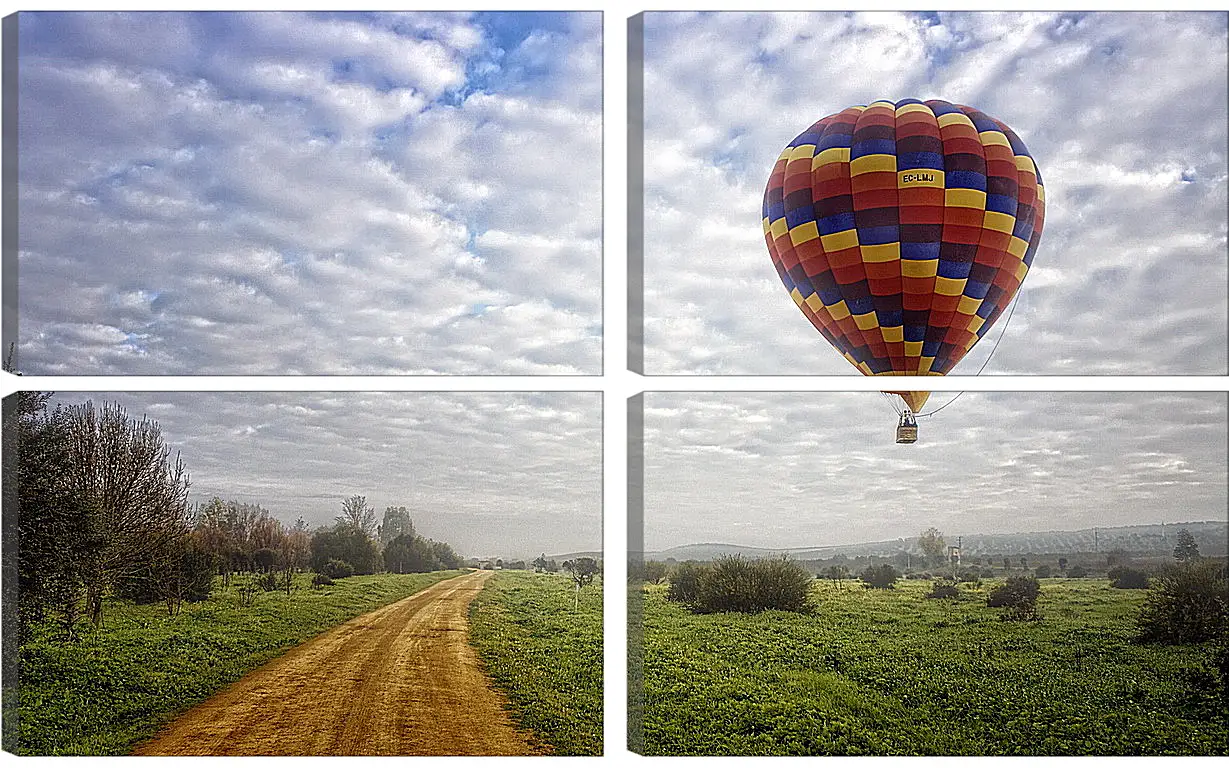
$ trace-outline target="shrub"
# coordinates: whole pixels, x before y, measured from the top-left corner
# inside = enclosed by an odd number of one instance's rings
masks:
[[[1174,644],[1196,643],[1220,637],[1229,631],[1229,583],[1224,562],[1209,560],[1190,561],[1166,568],[1157,577],[1136,619],[1141,641]]]
[[[1122,589],[1147,589],[1149,585],[1149,577],[1145,572],[1124,566],[1118,566],[1109,570],[1107,575],[1111,581],[1111,587]]]
[[[698,581],[694,609],[700,613],[723,612],[757,613],[766,610],[779,610],[799,612],[809,612],[808,597],[812,575],[798,563],[786,559],[760,560],[746,560],[737,555],[722,557],[702,572]]]
[[[981,574],[977,569],[967,568],[958,570],[956,574],[956,581],[962,583],[972,583],[976,584],[980,582]]]
[[[1071,578],[1086,578],[1089,574],[1089,570],[1084,566],[1080,565],[1076,565],[1069,568],[1066,575]]]
[[[1000,618],[1007,620],[1032,620],[1037,618],[1036,603],[1040,590],[1039,580],[1032,576],[1014,576],[1008,578],[1005,583],[991,590],[987,599],[987,606],[1008,609]]]
[[[669,577],[669,587],[667,593],[667,599],[671,601],[690,605],[695,602],[698,592],[699,579],[706,567],[693,561],[687,561],[677,565]]]
[[[312,583],[313,588],[319,589],[325,586],[333,585],[334,580],[324,573],[316,573],[313,578]]]
[[[327,562],[323,568],[322,573],[332,579],[341,579],[349,577],[354,574],[354,569],[348,562],[336,559],[332,559]]]
[[[858,576],[867,588],[884,589],[893,589],[899,576],[893,567],[889,563],[878,566],[869,566]]]
[[[936,580],[933,584],[931,589],[925,596],[926,598],[937,599],[954,599],[959,597],[960,593],[960,589],[955,581],[947,580]]]

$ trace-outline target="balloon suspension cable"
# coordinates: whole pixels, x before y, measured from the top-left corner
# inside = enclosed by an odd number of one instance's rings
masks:
[[[1016,309],[1019,303],[1019,293],[1015,298],[1004,322],[1002,331],[991,349],[990,353],[974,375],[980,375],[984,370],[997,349],[1004,336]],[[952,399],[935,409],[924,414],[916,414],[914,418],[919,418],[931,416],[937,413],[955,402],[959,397],[966,392],[960,390]]]

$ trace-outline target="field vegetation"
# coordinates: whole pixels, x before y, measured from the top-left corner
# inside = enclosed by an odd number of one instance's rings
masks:
[[[206,600],[188,604],[172,617],[157,604],[141,605],[118,599],[106,599],[104,624],[79,628],[73,642],[63,642],[63,629],[51,621],[31,627],[29,640],[20,648],[19,682],[9,712],[16,716],[6,725],[4,749],[21,755],[124,755],[165,722],[256,667],[333,626],[417,592],[460,571],[423,574],[355,576],[313,589],[311,574],[295,574],[288,594],[285,590],[247,592],[237,580],[227,588],[219,583]]]
[[[470,607],[471,639],[487,671],[509,703],[513,720],[556,755],[598,755],[602,753],[603,693],[602,591],[600,578],[578,590],[575,579],[559,574],[504,570],[494,574]]]
[[[1224,712],[1228,655],[1215,638],[1224,636],[1224,565],[1206,564],[1206,573],[1176,569],[1161,578],[1177,581],[1171,592],[1115,588],[1104,578],[1036,578],[1013,561],[1014,578],[957,579],[904,578],[887,586],[835,578],[813,580],[806,613],[781,611],[697,613],[668,598],[675,584],[644,584],[643,687],[644,696],[643,745],[645,754],[814,755],[1225,755],[1229,731]],[[1212,610],[1211,630],[1180,645],[1146,642],[1144,617],[1160,617],[1152,623],[1172,628],[1174,617]],[[705,566],[690,564],[677,570],[693,585]]]

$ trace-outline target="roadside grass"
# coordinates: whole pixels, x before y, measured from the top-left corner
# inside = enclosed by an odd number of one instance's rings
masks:
[[[579,608],[574,610],[574,587],[565,575],[500,570],[490,579],[470,607],[470,638],[490,676],[508,701],[514,722],[533,733],[535,741],[549,745],[555,755],[602,755],[603,685],[602,583],[600,577],[581,591]]]
[[[104,610],[104,625],[97,630],[83,625],[76,642],[56,642],[54,629],[41,626],[20,650],[19,682],[14,702],[6,702],[5,715],[15,714],[16,723],[6,723],[4,749],[19,755],[125,755],[169,720],[269,660],[335,625],[406,597],[440,581],[463,573],[456,570],[423,574],[354,576],[319,590],[311,589],[311,574],[298,574],[293,592],[258,593],[251,607],[242,607],[235,587],[217,588],[206,602],[184,605],[181,615],[171,618],[160,604],[142,606],[110,600]]]
[[[1041,622],[1004,622],[984,601],[994,580],[977,587],[965,586],[959,600],[924,599],[929,581],[901,582],[896,590],[871,590],[817,581],[811,593],[818,610],[811,616],[780,612],[695,615],[664,599],[665,587],[646,587],[644,648],[645,754],[844,755],[1225,755],[1229,736],[1221,698],[1207,684],[1211,646],[1160,647],[1133,643],[1133,620],[1144,597],[1143,591],[1112,589],[1105,580],[1042,579]]]

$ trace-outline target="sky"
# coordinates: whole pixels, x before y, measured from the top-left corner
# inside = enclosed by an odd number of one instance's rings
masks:
[[[26,374],[229,374],[596,374],[601,372],[601,13],[21,13],[19,24],[19,366]]]
[[[813,122],[851,106],[881,99],[934,98],[972,105],[1003,121],[1021,136],[1039,166],[1046,190],[1045,232],[1008,327],[1003,318],[951,373],[976,374],[1003,335],[985,373],[1070,375],[1225,374],[1229,365],[1229,276],[1227,272],[1227,14],[943,13],[936,14],[648,13],[645,18],[644,111],[645,237],[644,368],[648,374],[856,374],[855,369],[824,341],[790,299],[771,263],[761,230],[761,197],[780,150]]]
[[[918,443],[895,444],[896,414],[880,393],[646,393],[644,401],[645,498],[644,546],[651,551],[694,543],[725,543],[772,548],[807,547],[871,542],[913,536],[933,525],[949,535],[1037,532],[1139,524],[1223,520],[1229,503],[1227,394],[1223,393],[966,392],[942,412],[919,420]],[[941,407],[956,393],[934,393],[931,402]]]
[[[191,479],[191,502],[202,503],[214,497],[262,506],[288,525],[301,516],[311,527],[333,523],[344,498],[361,494],[381,519],[386,506],[407,506],[419,534],[451,543],[463,556],[519,557],[602,549],[601,394],[591,393],[243,393],[179,392],[175,393],[58,393],[58,403],[117,402],[134,418],[146,416],[157,422],[167,446],[180,454]]]

